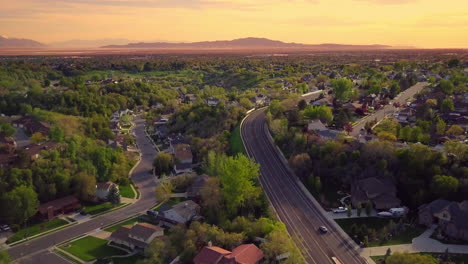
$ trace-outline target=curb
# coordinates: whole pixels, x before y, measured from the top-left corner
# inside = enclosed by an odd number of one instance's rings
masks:
[[[30,241],[40,237],[54,233],[61,230],[69,227],[78,223],[77,221],[75,222],[69,222],[69,223],[47,231],[42,233],[37,234],[33,236],[8,244],[4,243],[8,246],[4,248],[10,248],[28,241]]]

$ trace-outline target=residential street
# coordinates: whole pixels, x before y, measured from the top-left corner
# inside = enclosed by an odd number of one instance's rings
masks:
[[[393,106],[393,102],[398,102],[403,105],[408,100],[412,98],[425,87],[429,83],[425,82],[420,82],[415,85],[411,87],[404,91],[395,98],[390,104],[379,110],[370,115],[363,118],[355,125],[354,124],[353,131],[349,134],[352,136],[358,136],[361,130],[364,129],[366,123],[373,120],[377,120],[378,122],[384,119],[388,115],[392,115],[398,109]]]
[[[241,127],[241,135],[250,157],[254,158],[260,165],[260,181],[263,188],[281,221],[286,225],[288,231],[302,253],[307,263],[318,264],[333,264],[331,257],[337,257],[342,263],[351,264],[363,264],[367,262],[359,255],[360,248],[341,230],[336,223],[327,216],[321,207],[293,174],[274,144],[266,126],[264,109],[258,109],[245,118]],[[317,230],[322,225],[326,226],[330,231],[326,234],[322,234]]]
[[[154,191],[156,184],[150,172],[152,168],[152,164],[156,151],[149,140],[145,135],[144,130],[145,120],[138,116],[134,119],[135,125],[134,131],[136,141],[141,153],[141,160],[131,174],[132,179],[134,183],[139,189],[141,195],[139,200],[133,204],[118,210],[102,215],[85,222],[61,230],[56,232],[12,247],[8,249],[10,255],[21,263],[50,264],[49,258],[59,259],[50,255],[49,249],[60,243],[95,230],[99,228],[125,219],[137,213],[141,213],[152,207],[156,202]]]

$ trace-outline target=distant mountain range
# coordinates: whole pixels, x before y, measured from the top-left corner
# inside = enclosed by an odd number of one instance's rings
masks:
[[[125,45],[131,42],[131,40],[125,39],[102,39],[90,40],[86,40],[74,39],[76,40],[72,40],[57,42],[50,43],[47,45],[53,48],[55,47],[60,48],[94,48],[107,45]]]
[[[327,50],[345,50],[368,49],[366,50],[384,49],[391,48],[391,46],[383,45],[359,45],[337,44],[312,44],[290,43],[262,38],[255,38],[251,37],[249,38],[244,38],[231,40],[215,41],[208,41],[185,43],[179,43],[157,42],[147,43],[143,42],[137,43],[132,43],[124,45],[109,45],[103,46],[100,48],[115,49],[137,48],[148,49],[235,49],[264,48],[279,49],[277,48],[286,49],[304,49]]]
[[[1,35],[0,38],[0,48],[42,48],[46,46],[42,43],[32,40],[28,39],[10,38],[6,36]]]

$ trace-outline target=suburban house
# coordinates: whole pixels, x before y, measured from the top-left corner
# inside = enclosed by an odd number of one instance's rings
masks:
[[[157,226],[147,223],[139,223],[132,225],[122,226],[110,235],[109,240],[114,243],[128,247],[133,250],[142,251],[156,238],[164,236],[164,231],[161,227]]]
[[[441,228],[443,234],[453,239],[468,241],[468,200],[459,203],[451,201],[444,200],[435,200],[430,203],[422,205],[418,208],[418,213],[419,223],[429,227],[436,224]]]
[[[351,189],[351,201],[354,207],[356,207],[360,204],[364,205],[367,201],[371,201],[373,204],[375,209],[380,210],[384,210],[396,207],[400,207],[401,203],[400,199],[396,195],[396,188],[393,182],[389,179],[379,178],[374,177],[370,177],[360,180],[356,181],[352,184]]]
[[[0,136],[0,152],[11,153],[15,150],[17,145],[15,140],[11,137],[8,137]]]
[[[25,154],[29,157],[32,162],[38,158],[39,158],[41,152],[44,151],[53,150],[57,148],[58,147],[58,143],[54,142],[45,142],[47,143],[39,144],[31,144],[25,147],[24,150]]]
[[[177,145],[173,145],[174,152],[173,153],[175,160],[174,170],[176,174],[187,173],[192,172],[192,167],[193,157],[190,145],[188,144],[175,144]]]
[[[323,105],[328,106],[332,106],[333,104],[333,98],[331,96],[327,96],[325,97],[320,99],[314,100],[316,101],[311,101],[310,104],[314,106],[321,106]]]
[[[194,180],[192,184],[188,187],[187,192],[187,197],[189,198],[193,198],[198,199],[200,196],[200,192],[202,188],[206,185],[209,179],[209,176],[205,174],[203,174],[198,176],[194,179]]]
[[[202,249],[193,260],[194,264],[255,264],[262,260],[264,256],[263,252],[259,248],[253,244],[243,244],[230,251],[226,250],[222,248],[214,246],[207,246]]]
[[[195,103],[197,98],[194,94],[186,94],[184,100],[185,98],[184,102],[187,103]]]
[[[30,134],[38,133],[38,132],[45,136],[48,136],[50,131],[50,124],[45,122],[37,121],[34,117],[30,116],[24,116],[17,120],[13,121],[13,126],[17,128],[23,128]]]
[[[321,138],[325,140],[330,139],[335,139],[339,136],[340,132],[335,130],[328,129],[319,119],[315,119],[317,120],[312,120],[308,123],[307,128],[307,132],[312,133],[312,132],[319,136]]]
[[[195,218],[199,216],[200,206],[192,200],[188,200],[179,203],[170,207],[163,207],[159,210],[158,215],[159,220],[160,218],[160,225],[165,226],[171,227],[178,224],[184,224],[189,222]]]
[[[184,137],[181,135],[169,135],[168,139],[169,141],[169,151],[173,154],[175,154],[175,149],[176,145],[183,144],[189,144],[188,140]]]
[[[266,96],[262,94],[260,94],[256,96],[251,98],[251,100],[255,105],[255,107],[259,107],[261,106],[268,105],[269,103],[269,98]]]
[[[76,197],[72,196],[67,196],[65,197],[50,201],[40,205],[38,209],[38,213],[41,218],[49,221],[53,219],[62,214],[68,213],[72,212],[81,207],[79,201]]]
[[[206,101],[208,106],[209,106],[213,107],[218,105],[219,103],[219,99],[213,97],[209,97]]]
[[[105,182],[97,183],[96,188],[96,198],[99,200],[107,200],[107,196],[108,196],[111,189],[115,187],[118,191],[118,186],[114,183],[110,181]]]

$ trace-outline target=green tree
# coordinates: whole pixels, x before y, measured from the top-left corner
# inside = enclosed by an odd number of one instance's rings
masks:
[[[443,197],[447,197],[450,194],[456,193],[458,189],[459,185],[459,183],[458,179],[452,176],[440,175],[435,175],[432,180],[431,187],[432,191],[439,196]]]
[[[353,89],[354,85],[352,81],[348,79],[344,78],[342,78],[338,79],[332,80],[332,84],[333,92],[335,96],[336,99],[345,101],[349,99],[354,95],[354,91]]]
[[[159,175],[168,174],[172,171],[174,164],[173,158],[172,155],[163,152],[159,152],[155,158],[153,164],[155,171],[156,175]]]
[[[157,186],[155,190],[156,198],[159,201],[163,201],[168,200],[171,196],[172,192],[174,191],[174,187],[171,182],[162,182]]]
[[[436,123],[436,134],[439,135],[444,135],[445,133],[446,127],[446,123],[441,119],[439,119]]]
[[[0,136],[9,137],[10,137],[14,135],[16,131],[15,129],[11,124],[7,123],[2,123],[4,124],[0,124]]]
[[[362,212],[362,207],[361,203],[358,203],[357,208],[357,216],[360,217]]]
[[[304,109],[303,113],[304,117],[305,118],[309,120],[320,119],[322,122],[329,123],[333,120],[333,115],[331,107],[325,106],[308,106]]]
[[[80,199],[84,201],[94,201],[94,200],[96,196],[96,177],[88,173],[84,172],[80,172],[74,177],[72,181],[73,185],[73,190],[76,196]]]
[[[462,135],[464,133],[464,129],[461,126],[457,125],[453,125],[445,132],[449,135],[454,136]]]
[[[399,83],[397,82],[392,82],[392,83],[389,88],[390,96],[392,98],[393,98],[400,93],[401,89]]]
[[[266,263],[276,263],[276,257],[282,254],[289,253],[289,257],[281,262],[285,264],[301,264],[305,262],[302,256],[284,228],[280,228],[275,230],[268,234],[265,241],[260,246],[265,255]]]
[[[303,100],[300,100],[298,104],[298,108],[299,110],[303,110],[307,107],[307,103],[306,101],[302,99]]]
[[[0,250],[0,264],[10,264],[12,260],[7,251],[2,250],[1,252]]]
[[[439,86],[440,90],[444,93],[449,95],[453,93],[454,89],[454,87],[453,83],[449,80],[444,79],[440,81]]]
[[[142,262],[142,264],[162,264],[167,263],[168,255],[169,251],[171,250],[167,242],[160,239],[154,239],[150,244],[145,250],[144,252],[145,258]]]
[[[21,224],[31,217],[36,214],[39,203],[37,194],[32,188],[22,185],[15,188],[11,191],[5,194],[2,204],[7,205],[13,205],[8,208],[7,216],[11,223],[17,223]]]
[[[115,205],[116,205],[120,204],[121,200],[121,199],[118,187],[115,185],[113,185],[109,191],[109,192],[106,198],[108,199],[106,200]]]
[[[459,67],[460,63],[460,60],[457,58],[453,58],[449,60],[447,64],[450,68],[454,68]]]
[[[448,98],[447,98],[443,100],[440,107],[441,111],[450,111],[454,110],[454,104],[452,99]]]
[[[37,132],[32,135],[31,136],[30,141],[33,143],[41,143],[45,141],[45,137],[42,133],[38,132]]]
[[[64,139],[64,135],[65,137],[64,131],[57,126],[52,126],[52,128],[50,130],[49,136],[51,140],[58,142],[62,142]]]
[[[347,211],[347,216],[350,217],[352,216],[352,208],[350,204],[348,204],[347,206],[347,210],[346,213]]]

